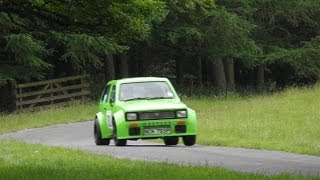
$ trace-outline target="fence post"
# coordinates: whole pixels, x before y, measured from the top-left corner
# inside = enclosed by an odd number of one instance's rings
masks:
[[[11,112],[16,111],[16,87],[17,89],[16,85],[16,81],[15,80],[11,80],[10,83],[10,93],[11,101],[10,99],[11,104],[11,108],[10,110]]]
[[[16,92],[17,93],[22,94],[22,88],[21,87],[17,87]],[[19,105],[19,111],[23,111],[22,110],[23,105]],[[21,96],[19,99],[19,102],[22,102],[23,100],[23,99]]]
[[[53,90],[53,83],[50,83],[50,90]],[[50,97],[53,98],[53,92],[51,92],[50,95]],[[50,104],[52,105],[53,104],[53,100],[51,99]]]
[[[81,80],[81,92],[85,91],[84,84],[85,86],[86,81],[86,77],[82,77]],[[82,95],[81,98],[83,102],[85,99],[85,95]],[[84,71],[86,70],[82,71],[82,75],[86,75],[86,71]]]

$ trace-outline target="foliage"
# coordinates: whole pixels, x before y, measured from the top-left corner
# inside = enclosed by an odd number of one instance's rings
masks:
[[[287,49],[300,47],[302,41],[307,41],[316,36],[320,31],[319,12],[320,6],[317,0],[309,0],[305,1],[301,0],[293,1],[280,1],[276,3],[272,0],[267,1],[253,1],[251,6],[257,10],[252,14],[253,21],[258,25],[256,33],[255,39],[261,46],[266,54],[274,52],[278,50],[278,48],[285,48]]]
[[[300,77],[313,77],[316,79],[320,79],[320,36],[317,36],[310,41],[305,43],[301,48],[296,49],[289,52],[290,57],[292,58],[289,58],[294,60],[292,64],[296,70],[297,76]]]
[[[128,47],[138,41],[147,39],[151,32],[153,23],[158,23],[165,17],[166,13],[164,10],[165,4],[157,0],[152,0],[112,1],[102,1],[104,0],[92,1],[87,0],[79,1],[65,1],[55,0],[51,1],[41,0],[12,0],[4,0],[0,2],[0,24],[2,28],[0,30],[0,40],[7,40],[1,42],[0,45],[5,50],[0,53],[6,53],[3,58],[7,58],[0,64],[8,64],[7,61],[20,65],[21,71],[15,74],[9,73],[5,70],[1,71],[0,79],[4,81],[9,78],[19,79],[42,78],[44,73],[48,73],[48,68],[58,60],[68,61],[72,64],[75,71],[91,66],[96,69],[101,68],[101,62],[106,54],[116,54],[128,49]],[[52,52],[59,55],[61,57],[53,57]],[[29,74],[36,74],[37,71],[39,76],[29,76]],[[23,74],[27,71],[32,71],[31,73]],[[3,69],[8,66],[3,66]]]
[[[167,53],[167,59],[171,59],[173,50],[173,56],[193,57],[196,55],[200,55],[205,58],[210,57],[216,58],[233,57],[242,60],[248,64],[252,64],[257,58],[256,58],[261,52],[260,48],[256,45],[254,40],[251,37],[251,33],[255,26],[254,24],[242,17],[234,13],[229,11],[221,5],[215,3],[215,1],[209,0],[203,0],[199,1],[189,0],[179,1],[171,0],[167,0],[168,15],[165,21],[157,29],[154,33],[152,41],[152,46]]]
[[[260,52],[248,57],[253,60],[244,60],[245,64],[252,67],[262,65],[268,69],[272,77],[272,73],[276,74],[275,70],[282,66],[282,70],[288,72],[292,71],[290,75],[285,75],[287,83],[291,79],[296,79],[294,83],[299,83],[299,79],[304,78],[311,79],[315,79],[319,78],[319,73],[318,58],[314,54],[310,47],[307,47],[305,44],[312,41],[313,38],[319,36],[320,30],[320,3],[316,0],[307,0],[287,1],[283,0],[279,1],[273,0],[262,1],[256,0],[240,0],[222,1],[218,0],[217,4],[225,6],[227,10],[234,13],[255,25],[254,29],[251,29],[252,39],[259,48]]]
[[[229,13],[225,8],[221,7],[213,11],[207,12],[207,16],[210,18],[209,22],[210,26],[204,28],[206,36],[205,35],[206,42],[205,42],[209,56],[218,57],[230,57],[245,58],[247,62],[253,59],[245,57],[250,57],[259,53],[260,49],[256,46],[254,41],[250,38],[252,30],[255,26],[248,21],[240,17],[233,13]],[[213,38],[216,41],[212,41]]]
[[[34,39],[33,37],[27,34],[11,34],[9,35],[4,37],[7,41],[7,45],[5,49],[5,51],[7,51],[12,54],[14,54],[14,58],[13,61],[15,61],[20,64],[22,64],[28,67],[32,67],[36,69],[37,70],[41,70],[49,67],[51,66],[47,63],[43,61],[43,56],[45,56],[50,51],[45,48],[46,44],[43,42],[39,40]]]
[[[298,0],[294,1],[280,0],[228,0],[137,0],[123,1],[113,0],[109,1],[99,0],[94,1],[86,0],[77,1],[47,0],[1,0],[0,5],[0,64],[1,64],[0,77],[2,84],[6,79],[11,78],[23,80],[40,79],[51,74],[55,69],[54,65],[58,62],[72,65],[74,72],[78,72],[83,69],[89,69],[100,70],[103,64],[106,54],[119,54],[125,51],[135,54],[140,54],[148,48],[157,49],[150,57],[157,57],[165,63],[181,58],[186,60],[201,56],[202,60],[227,59],[233,59],[242,63],[241,72],[251,68],[265,67],[271,78],[276,75],[279,68],[286,67],[282,70],[290,72],[285,81],[302,78],[313,79],[319,79],[319,61],[316,55],[316,40],[320,33],[320,3],[316,0]],[[3,68],[8,67],[16,67],[19,72],[11,73]],[[192,61],[186,61],[189,67],[185,70],[191,72]],[[206,76],[211,75],[205,70]],[[146,75],[142,71],[139,75]],[[117,68],[119,62],[115,61]],[[154,72],[162,71],[161,68]]]
[[[44,61],[44,57],[50,54],[50,50],[46,49],[46,44],[42,41],[35,39],[29,34],[12,34],[2,37],[6,40],[7,44],[3,52],[12,57],[10,61],[15,64],[10,66],[6,65],[0,67],[0,85],[5,83],[6,79],[21,79],[28,80],[32,78],[40,79],[44,77],[44,74],[40,72],[51,67],[51,65]]]
[[[87,67],[88,65],[92,65],[95,69],[99,69],[102,65],[101,58],[106,54],[115,54],[123,51],[124,50],[128,49],[128,47],[124,46],[117,45],[116,43],[112,42],[104,36],[93,36],[85,34],[58,34],[59,37],[65,49],[65,54],[62,55],[60,59],[64,61],[70,61],[74,69],[77,70],[83,69],[83,67]]]

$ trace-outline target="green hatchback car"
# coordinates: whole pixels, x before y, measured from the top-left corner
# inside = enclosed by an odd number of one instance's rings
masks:
[[[183,143],[187,146],[191,146],[195,144],[197,131],[197,123],[195,111],[189,108],[181,101],[169,80],[167,78],[145,77],[130,78],[115,80],[108,82],[102,94],[99,105],[99,111],[96,115],[94,123],[94,137],[96,145],[109,145],[111,139],[113,139],[116,146],[126,146],[127,140],[150,139],[163,138],[165,145],[177,145],[180,137],[182,137]]]

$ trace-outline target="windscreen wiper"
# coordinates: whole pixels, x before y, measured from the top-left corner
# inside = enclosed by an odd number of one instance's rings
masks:
[[[133,98],[124,100],[125,102],[135,100],[145,100],[149,98],[146,97],[137,97]]]
[[[161,99],[171,99],[174,97],[166,97],[160,96],[162,97],[158,96],[160,97],[138,97],[124,100],[125,102],[135,100],[146,100]]]
[[[146,98],[149,100],[154,99],[172,99],[174,97],[166,97],[160,96],[162,97],[150,97]]]

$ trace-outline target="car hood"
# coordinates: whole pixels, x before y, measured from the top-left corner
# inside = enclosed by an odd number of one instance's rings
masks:
[[[161,110],[165,110],[182,109],[186,109],[187,107],[185,104],[180,101],[174,100],[166,100],[162,99],[160,100],[141,100],[124,102],[120,105],[121,109],[122,109],[126,112],[148,111]]]

